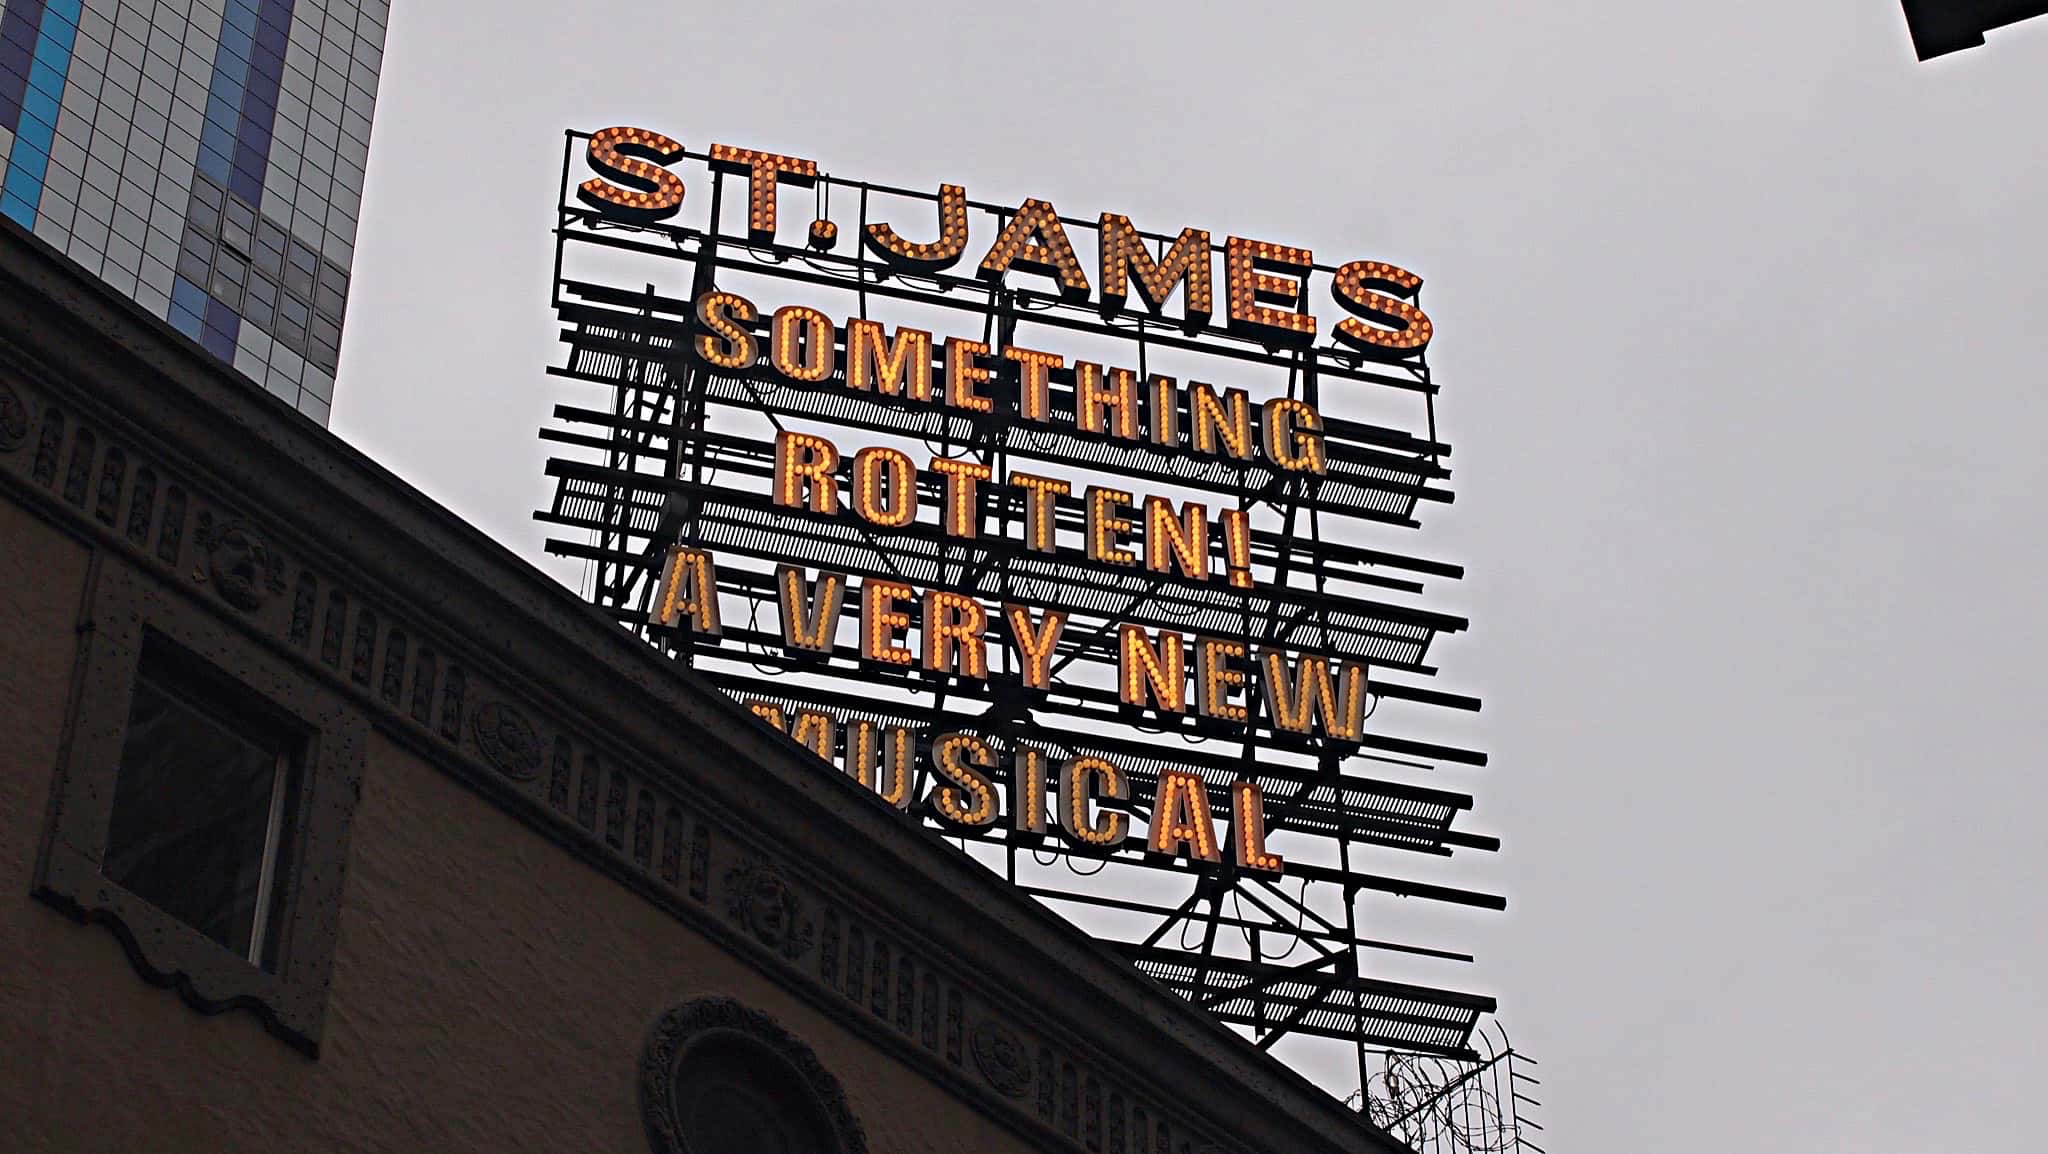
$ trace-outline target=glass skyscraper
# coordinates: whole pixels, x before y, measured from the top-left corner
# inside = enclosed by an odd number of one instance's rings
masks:
[[[389,0],[5,0],[0,15],[0,210],[323,425],[329,419]]]

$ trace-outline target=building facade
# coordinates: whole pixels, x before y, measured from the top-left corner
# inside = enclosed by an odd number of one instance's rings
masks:
[[[791,742],[561,588],[10,224],[0,223],[0,732],[0,1110],[10,1151],[488,1151],[519,1150],[1235,1154],[1402,1150],[1337,1101]]]
[[[332,400],[389,0],[7,0],[0,12],[0,212],[297,408],[325,425]]]

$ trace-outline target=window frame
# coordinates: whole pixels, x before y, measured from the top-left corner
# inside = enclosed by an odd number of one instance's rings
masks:
[[[869,1154],[864,1129],[850,1108],[844,1086],[820,1061],[809,1045],[770,1016],[725,995],[696,997],[666,1011],[654,1022],[642,1050],[638,1072],[643,1123],[652,1154],[704,1154],[688,1146],[683,1119],[678,1116],[680,1101],[678,1076],[689,1066],[693,1049],[701,1042],[733,1041],[752,1049],[769,1066],[785,1069],[789,1078],[781,1095],[813,1111],[829,1154]]]
[[[249,944],[243,956],[252,964],[268,970],[278,949],[270,931],[274,922],[281,924],[283,882],[277,868],[280,862],[289,863],[292,848],[285,839],[295,838],[299,791],[308,735],[300,722],[147,625],[131,687],[130,725],[133,721],[133,687],[147,678],[156,694],[211,726],[239,737],[252,748],[266,753],[269,766],[266,810]],[[117,761],[109,815],[119,812],[129,733],[125,728],[122,737],[123,756]],[[106,877],[104,855],[101,874]]]
[[[68,723],[36,874],[35,895],[79,920],[108,926],[146,981],[175,988],[190,1006],[208,1015],[237,1007],[253,1009],[271,1032],[310,1054],[318,1055],[351,825],[371,729],[367,714],[250,624],[223,619],[225,606],[163,579],[139,574],[117,559],[105,556],[85,613]],[[145,646],[161,647],[266,712],[298,741],[287,753],[298,778],[294,797],[283,798],[285,835],[268,860],[281,867],[268,942],[256,937],[253,949],[270,967],[226,947],[103,875],[118,770]]]

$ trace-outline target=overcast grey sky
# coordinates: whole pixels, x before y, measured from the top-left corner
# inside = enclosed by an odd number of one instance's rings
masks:
[[[1994,33],[1986,47],[1920,66],[1889,0],[1471,3],[845,4],[412,0],[393,5],[334,429],[458,513],[545,565],[530,512],[548,498],[537,431],[557,397],[548,233],[565,128],[622,123],[817,159],[828,171],[919,188],[954,181],[993,201],[1045,196],[1074,216],[1114,209],[1158,230],[1190,225],[1399,263],[1426,277],[1442,435],[1455,446],[1457,502],[1396,545],[1469,566],[1434,602],[1475,622],[1436,651],[1447,687],[1487,699],[1467,737],[1494,765],[1445,783],[1478,795],[1472,826],[1505,838],[1501,855],[1457,861],[1456,883],[1508,894],[1511,911],[1453,927],[1482,960],[1455,983],[1497,994],[1516,1041],[1542,1059],[1550,1151],[2039,1151],[2048,1035],[2043,660],[2048,634],[2048,405],[2043,400],[2048,19]]]

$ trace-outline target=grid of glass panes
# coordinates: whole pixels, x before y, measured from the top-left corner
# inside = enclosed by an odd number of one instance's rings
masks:
[[[325,424],[331,403],[389,0],[5,0],[0,12],[0,213],[17,221],[310,416]]]

